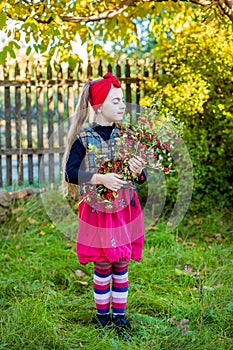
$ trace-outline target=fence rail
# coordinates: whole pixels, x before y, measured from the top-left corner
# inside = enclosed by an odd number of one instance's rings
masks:
[[[11,186],[15,184],[22,186],[25,181],[29,184],[55,182],[60,178],[62,162],[62,158],[64,151],[65,140],[69,126],[69,121],[73,114],[81,88],[86,81],[100,77],[106,72],[113,72],[122,83],[126,102],[131,108],[132,104],[139,105],[141,97],[145,95],[145,82],[148,78],[157,76],[158,66],[156,61],[142,65],[137,64],[133,66],[127,59],[125,63],[113,66],[109,64],[103,65],[101,61],[94,65],[89,62],[85,72],[80,64],[75,71],[58,66],[57,70],[53,71],[50,65],[46,68],[38,61],[36,65],[26,62],[25,67],[17,62],[15,64],[13,77],[9,76],[13,68],[3,67],[0,73],[0,187]]]

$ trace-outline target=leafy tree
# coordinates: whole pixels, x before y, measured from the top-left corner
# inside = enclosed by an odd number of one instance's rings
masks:
[[[178,120],[185,122],[184,137],[190,152],[194,167],[195,190],[194,194],[196,199],[203,199],[207,196],[213,197],[217,203],[220,199],[230,204],[233,193],[233,147],[233,75],[233,30],[231,26],[217,25],[214,21],[206,25],[200,25],[200,11],[184,7],[180,13],[175,13],[168,18],[166,15],[161,15],[159,23],[153,25],[154,34],[159,45],[155,46],[152,54],[158,59],[160,68],[156,77],[147,83],[150,93],[141,101],[146,105],[151,105],[155,96],[161,112],[165,114],[172,111]]]
[[[79,0],[62,0],[58,1],[54,0],[47,0],[43,1],[37,0],[2,0],[0,7],[0,30],[7,35],[8,39],[5,46],[0,54],[0,63],[4,63],[8,55],[14,58],[16,57],[15,51],[18,49],[22,40],[26,43],[27,49],[26,53],[30,54],[32,48],[37,52],[49,58],[55,56],[60,61],[68,61],[71,67],[76,65],[79,58],[77,55],[72,54],[72,42],[75,42],[78,35],[83,43],[87,43],[88,52],[95,56],[107,56],[102,47],[102,43],[111,40],[117,40],[126,47],[133,42],[139,46],[138,28],[137,23],[146,19],[153,22],[162,9],[166,9],[170,10],[174,8],[179,12],[180,8],[180,2],[164,0],[107,0],[103,1]],[[233,0],[191,0],[185,3],[191,7],[190,2],[201,6],[208,11],[208,16],[212,16],[213,11],[226,15],[233,22]],[[153,27],[150,26],[153,32]]]

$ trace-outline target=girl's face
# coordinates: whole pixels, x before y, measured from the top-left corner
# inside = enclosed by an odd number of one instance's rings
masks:
[[[110,90],[108,95],[106,99],[100,108],[102,120],[102,122],[106,122],[107,124],[111,124],[114,122],[118,122],[122,120],[124,112],[125,112],[126,104],[125,106],[124,100],[123,93],[121,88],[112,87]]]

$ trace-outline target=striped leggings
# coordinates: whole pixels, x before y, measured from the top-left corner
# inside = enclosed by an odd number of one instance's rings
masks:
[[[94,263],[94,279],[93,283],[94,293],[94,298],[98,314],[109,314],[110,310],[110,300],[112,296],[112,311],[113,315],[122,314],[122,316],[125,312],[127,300],[128,292],[128,263],[125,261],[119,261],[121,262],[107,263]],[[112,290],[110,290],[110,283],[112,279]]]

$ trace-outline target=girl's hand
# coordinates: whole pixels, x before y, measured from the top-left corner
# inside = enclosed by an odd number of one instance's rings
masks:
[[[122,179],[119,174],[113,173],[109,173],[107,174],[96,174],[92,177],[94,178],[92,182],[93,183],[97,185],[97,184],[101,184],[108,188],[109,189],[117,192],[123,185],[127,184],[127,181],[123,180]]]
[[[134,157],[130,159],[128,163],[129,163],[129,167],[132,172],[139,176],[141,173],[143,169],[143,167],[142,162],[140,158],[138,158]]]

